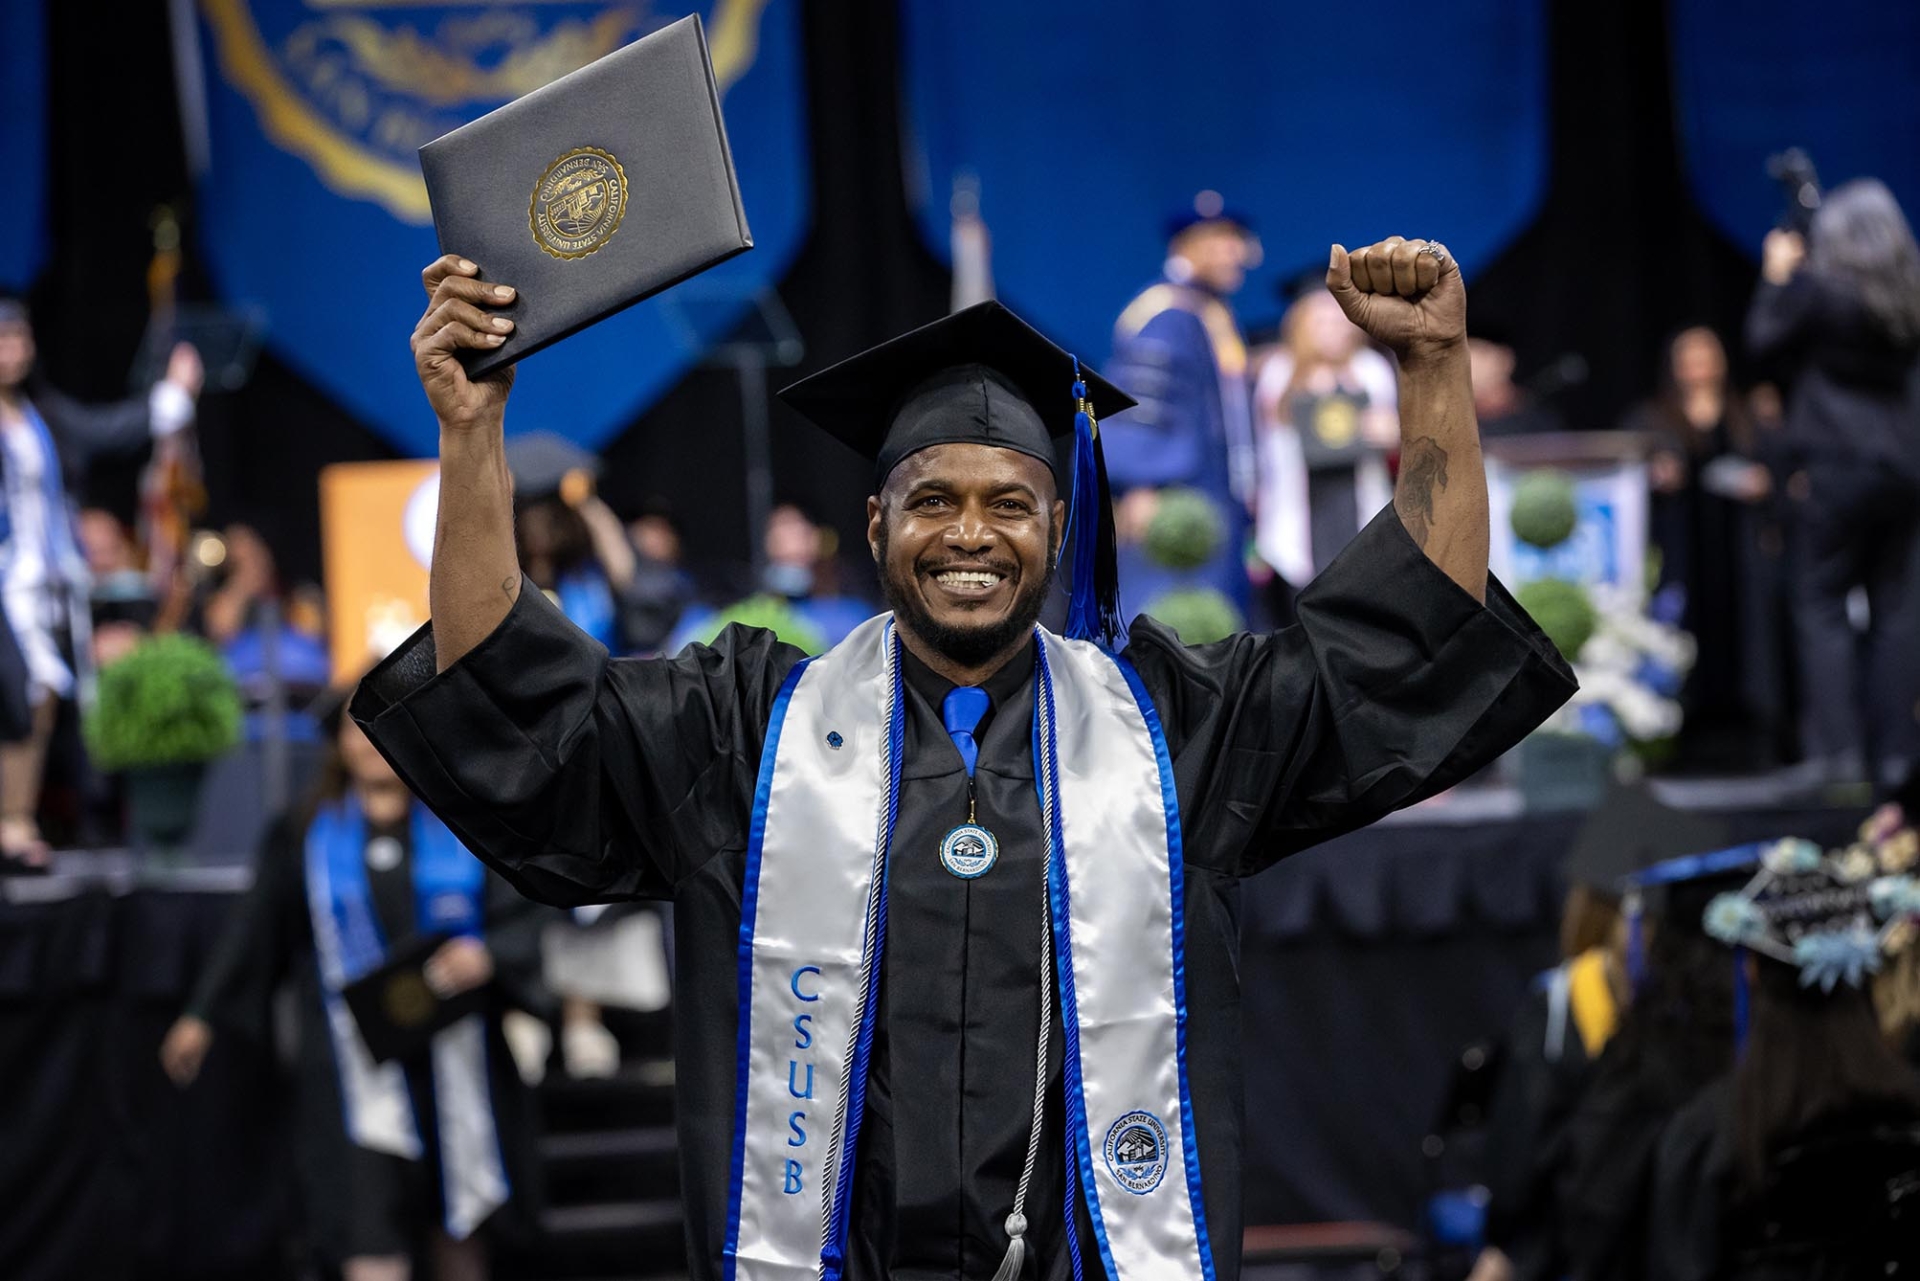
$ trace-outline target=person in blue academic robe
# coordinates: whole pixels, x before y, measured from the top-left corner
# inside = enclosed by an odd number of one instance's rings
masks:
[[[1119,523],[1122,600],[1129,612],[1147,611],[1166,591],[1209,587],[1224,594],[1246,620],[1252,595],[1244,561],[1256,478],[1248,360],[1239,324],[1228,303],[1260,251],[1248,219],[1222,206],[1216,193],[1202,192],[1194,207],[1171,221],[1164,276],[1130,302],[1116,322],[1111,375],[1139,404],[1103,424],[1105,453]],[[1146,537],[1161,490],[1187,487],[1209,498],[1220,518],[1222,539],[1205,563],[1189,571],[1166,568],[1147,554]]]

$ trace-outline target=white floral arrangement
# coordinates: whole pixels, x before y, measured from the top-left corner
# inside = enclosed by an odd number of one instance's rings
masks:
[[[1673,738],[1680,730],[1684,716],[1678,695],[1697,660],[1697,643],[1689,632],[1651,617],[1637,597],[1609,584],[1592,584],[1586,589],[1596,612],[1595,627],[1571,664],[1581,686],[1572,699],[1541,727],[1547,731],[1591,737],[1614,749],[1648,745]]]

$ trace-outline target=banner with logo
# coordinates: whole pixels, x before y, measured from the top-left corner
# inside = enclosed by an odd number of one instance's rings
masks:
[[[0,287],[24,291],[40,268],[47,250],[46,182],[48,165],[45,6],[38,0],[12,0],[0,5],[0,172],[6,187],[0,206]]]
[[[1799,0],[1673,0],[1670,9],[1676,106],[1682,157],[1695,197],[1716,224],[1753,253],[1785,208],[1785,195],[1765,171],[1767,157],[1793,145],[1806,149],[1827,186],[1855,177],[1877,176],[1891,188],[1911,221],[1920,216],[1920,5],[1872,0],[1825,0],[1816,7]]]
[[[1120,309],[1161,270],[1167,217],[1208,189],[1257,220],[1266,258],[1235,303],[1246,320],[1271,320],[1283,307],[1274,286],[1305,271],[1323,270],[1331,241],[1355,245],[1393,234],[1441,238],[1469,271],[1489,261],[1535,214],[1547,177],[1545,0],[1383,0],[1365,7],[1211,0],[1060,0],[1038,5],[1026,0],[903,0],[904,77],[914,194],[923,237],[936,254],[949,252],[952,197],[973,192],[992,239],[994,279],[1007,302],[1084,355],[1103,356]]]
[[[265,308],[270,348],[282,359],[406,452],[432,454],[438,436],[413,369],[407,340],[425,305],[419,271],[439,252],[416,155],[419,145],[693,11],[702,14],[754,249],[699,278],[702,306],[669,312],[657,297],[526,360],[516,379],[511,424],[515,430],[548,429],[592,448],[605,442],[665,391],[785,272],[807,228],[809,198],[798,0],[637,0],[609,5],[546,0],[395,3],[391,0],[198,0],[207,88],[208,167],[199,188],[200,249],[223,296]]]

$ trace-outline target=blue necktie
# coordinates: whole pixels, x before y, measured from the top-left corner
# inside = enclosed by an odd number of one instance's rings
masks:
[[[970,780],[974,775],[979,752],[973,733],[992,703],[985,690],[978,687],[956,687],[945,696],[942,710],[944,724],[963,760]]]

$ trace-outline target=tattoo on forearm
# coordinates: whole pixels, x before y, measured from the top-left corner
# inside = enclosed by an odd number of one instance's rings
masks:
[[[1417,545],[1425,550],[1432,528],[1436,490],[1445,490],[1448,483],[1446,467],[1448,456],[1432,437],[1422,437],[1406,443],[1402,450],[1399,475],[1394,502],[1397,513]]]

